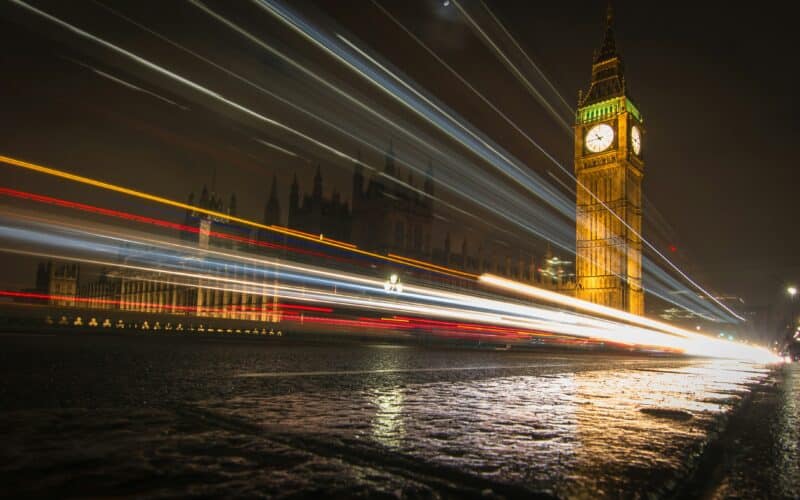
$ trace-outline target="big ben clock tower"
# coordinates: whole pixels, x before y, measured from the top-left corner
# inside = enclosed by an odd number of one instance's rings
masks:
[[[644,171],[643,152],[643,118],[627,94],[622,62],[616,49],[613,31],[613,13],[609,6],[605,36],[600,50],[594,56],[591,81],[588,91],[580,94],[574,129],[574,157],[577,182],[576,269],[577,280],[576,297],[641,315],[644,311],[644,296],[642,286],[641,253],[642,181]]]

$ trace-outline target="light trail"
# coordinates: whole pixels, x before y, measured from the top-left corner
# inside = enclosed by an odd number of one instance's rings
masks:
[[[497,276],[489,274],[484,274],[479,277],[479,281],[495,287],[522,294],[545,301],[607,317],[678,335],[685,336],[691,332],[678,328],[668,324],[606,306],[586,301],[555,292],[533,287]]]
[[[252,138],[257,142],[267,147],[278,151],[289,156],[298,158],[302,158],[301,156],[294,152],[259,138]]]
[[[155,282],[201,289],[227,292],[252,293],[251,287],[263,288],[262,294],[280,292],[281,297],[293,300],[312,301],[378,311],[388,311],[440,317],[458,321],[461,326],[465,320],[482,324],[471,329],[483,332],[486,325],[495,325],[505,328],[499,331],[496,327],[493,332],[513,336],[518,335],[535,336],[541,331],[605,341],[622,345],[658,348],[684,352],[686,346],[683,340],[644,330],[630,328],[625,325],[615,325],[614,330],[594,328],[568,323],[546,322],[523,317],[509,317],[492,313],[488,314],[475,311],[468,306],[468,302],[462,298],[459,308],[430,306],[404,302],[394,299],[366,299],[356,296],[348,296],[322,291],[313,291],[300,287],[278,286],[192,272],[184,272],[97,260],[77,259],[69,256],[26,252],[8,248],[0,250],[11,253],[20,253],[64,260],[76,260],[93,264],[189,278],[197,280],[249,286],[232,288],[219,285],[178,283],[168,280],[150,280]],[[339,320],[316,319],[317,321],[332,324]],[[304,316],[303,321],[312,320]],[[400,328],[410,328],[408,324]],[[424,320],[420,325],[426,325]],[[427,326],[432,326],[429,320]]]
[[[715,337],[709,337],[665,323],[586,301],[529,286],[489,274],[483,274],[479,280],[493,286],[525,295],[546,300],[566,306],[648,328],[669,333],[683,337],[688,341],[685,352],[694,353],[698,355],[713,356],[714,348],[723,353],[729,353],[747,350],[748,346],[721,341]],[[766,349],[754,348],[754,354],[759,353],[763,356],[775,356]]]
[[[217,93],[126,50],[28,4],[21,0],[10,0],[15,4],[60,26],[78,35],[102,46],[154,71],[251,117],[300,137],[331,153],[355,163],[360,163],[355,159],[302,132],[237,103]],[[562,210],[565,200],[558,198],[558,194],[549,189],[546,183],[536,181],[526,172],[478,134],[467,127],[389,70],[345,39],[343,39],[349,46],[404,86],[448,119],[446,123],[435,120],[430,122],[444,131],[452,133],[454,126],[466,132],[479,143],[477,150],[473,140],[464,141],[464,136],[460,133],[455,138],[466,145],[470,143],[469,149],[476,152],[493,166],[497,166],[485,153],[486,148],[500,158],[525,178],[526,182],[505,169],[500,170],[509,175],[523,186],[556,208]],[[375,72],[361,64],[357,67],[353,65],[353,60],[344,57],[329,47],[338,48],[327,37],[323,43],[312,36],[321,34],[308,26],[284,8],[280,8],[276,3],[262,0],[255,2],[287,25],[333,55],[353,69],[358,69],[360,74],[421,116],[433,117],[428,113],[423,113],[421,108],[407,102],[385,85],[378,83],[382,78],[375,79]],[[690,278],[637,232],[622,220],[624,225],[640,237],[644,243],[665,260],[686,279],[734,317],[744,320]],[[568,207],[565,213],[571,213]]]
[[[379,90],[453,139],[498,170],[562,213],[568,213],[574,208],[533,173],[527,171],[521,162],[511,159],[508,154],[479,133],[466,126],[464,122],[454,117],[453,113],[422,94],[410,84],[341,35],[336,35],[346,46],[380,70],[376,71],[350,54],[338,43],[301,19],[297,14],[271,0],[251,0],[288,27],[363,78]],[[381,76],[381,72],[400,84],[402,88],[392,85],[390,81]],[[499,168],[498,160],[511,169]]]
[[[4,188],[0,188],[0,194],[52,204],[58,206],[77,209],[108,216],[121,218],[177,230],[182,232],[199,233],[199,229],[156,219],[136,215],[53,198]],[[291,247],[266,243],[251,239],[210,231],[209,235],[223,239],[227,239],[250,245],[264,246],[270,248],[276,248],[291,249]],[[316,271],[312,271],[308,268],[299,267],[284,263],[273,262],[270,265],[286,269],[317,273],[328,278],[336,278],[342,275]],[[153,239],[144,239],[143,242],[155,245],[166,246],[185,252],[193,252],[194,248],[183,245],[177,245]],[[216,255],[226,259],[236,258],[242,261],[248,261],[252,264],[261,263],[255,259],[241,257],[210,250],[205,250],[206,255]],[[542,292],[538,298],[547,300],[552,297],[557,300],[565,297],[561,295],[533,288]],[[458,304],[464,297],[456,294],[454,295],[446,295],[449,303]],[[371,288],[381,285],[373,280],[363,280],[359,282]],[[137,242],[123,236],[116,236],[113,238],[133,244]],[[404,261],[415,263],[426,264],[423,262],[399,256],[393,256]],[[493,303],[488,303],[485,310],[490,310],[498,306]],[[406,292],[414,292],[414,287],[406,288]],[[335,286],[337,283],[328,281],[323,283],[331,284]],[[440,266],[434,266],[443,270],[447,269]],[[561,321],[563,318],[550,317]],[[82,230],[82,227],[73,229]],[[440,294],[443,298],[446,294]]]
[[[362,103],[359,99],[330,83],[316,73],[303,66],[252,34],[209,8],[198,0],[189,0],[190,3],[217,21],[295,69],[356,107],[434,153],[437,158],[446,162],[452,158],[424,138]],[[512,215],[528,207],[529,201],[525,200],[518,204],[517,210],[503,211],[497,209],[494,203],[481,201],[478,192],[485,194],[485,188],[494,184],[488,179],[483,179],[480,183],[484,190],[471,193],[463,187],[457,187],[452,183],[443,182],[438,183],[467,200],[477,203],[485,209],[538,236],[550,241],[559,247],[571,252],[571,247],[566,241],[570,238],[560,238],[553,233],[547,234],[528,222],[535,219],[541,225],[549,225],[551,217],[538,219],[535,213],[525,218]],[[185,51],[224,72],[264,92],[312,118],[321,122],[374,151],[381,152],[380,148],[302,108],[270,92],[255,84],[151,30],[110,9],[105,7],[124,19],[181,50]],[[362,165],[398,185],[432,199],[457,212],[470,217],[475,217],[474,213],[465,210],[439,197],[433,197],[421,190],[395,177],[387,175],[362,161]],[[425,174],[424,168],[400,158],[396,158],[397,162],[408,167],[419,174]],[[508,201],[508,197],[506,193],[496,199]]]
[[[490,49],[494,52],[528,92],[532,94],[539,103],[548,110],[565,131],[571,132],[572,128],[561,115],[535,87],[529,82],[520,69],[516,67],[513,63],[460,4],[458,0],[452,0],[454,4],[473,29]]]
[[[143,66],[176,81],[213,99],[268,124],[273,125],[302,138],[338,156],[355,163],[364,164],[358,160],[299,131],[230,100],[221,95],[145,59],[55,17],[20,0],[11,0],[12,2],[69,30],[126,57]],[[451,269],[451,273],[465,277],[475,278],[476,275]],[[226,215],[228,219],[243,223],[244,220]],[[72,180],[77,180],[77,176],[72,176]],[[112,185],[104,183],[106,188]],[[369,165],[364,165],[372,169]],[[263,229],[268,229],[265,225]]]
[[[69,201],[0,187],[0,194],[54,205],[123,219],[196,234],[200,232],[198,228],[183,225],[161,220]],[[214,231],[209,231],[209,236],[261,247],[293,250],[302,253],[340,260],[347,260],[339,257],[274,244]],[[435,271],[446,273],[448,268],[396,255],[389,255],[404,264],[416,267],[420,265],[429,266]],[[563,295],[531,287],[530,289],[539,291],[538,299],[547,300],[557,300],[564,299]],[[183,245],[170,244],[159,240],[146,239],[143,241],[156,245],[167,245],[180,251],[191,252],[193,248]],[[285,263],[272,263],[271,265],[291,270],[298,270],[302,272],[309,272],[308,268],[295,267]],[[207,255],[217,255],[224,258],[232,258],[232,255],[221,253],[211,250],[206,250]],[[360,282],[370,287],[380,286],[380,282],[370,280]],[[337,278],[338,274],[324,273],[318,273],[327,279]],[[449,300],[457,302],[464,297],[457,295],[449,295]],[[119,235],[116,239],[133,243],[133,241]],[[491,310],[497,305],[491,304],[486,307]],[[257,259],[248,259],[252,263],[258,263]],[[407,288],[407,292],[412,292],[414,288]]]
[[[138,307],[152,310],[165,309],[171,312],[198,312],[202,314],[219,314],[241,312],[259,312],[263,310],[254,307],[230,305],[223,307],[189,306],[183,306],[163,303],[100,298],[80,297],[65,295],[28,292],[19,292],[8,290],[0,290],[0,297],[20,298],[36,300],[58,301],[80,303],[92,305],[111,305],[123,308],[133,308]],[[302,311],[332,313],[333,309],[329,308],[305,305],[276,303],[268,305],[268,309],[262,311],[267,312],[272,312],[273,307],[279,311]],[[160,281],[160,283],[176,284],[172,282]]]
[[[503,32],[511,41],[520,53],[536,72],[542,80],[546,83],[549,88],[556,96],[559,100],[561,105],[571,113],[569,114],[574,114],[574,108],[569,104],[567,102],[552,82],[547,77],[539,67],[529,56],[505,26],[486,4],[483,0],[479,0],[480,3],[496,24],[500,27]]]
[[[129,196],[169,206],[229,220],[246,226],[290,236],[324,245],[349,251],[381,260],[392,262],[434,272],[440,272],[461,278],[476,279],[478,275],[448,268],[448,271],[438,270],[434,267],[424,266],[420,264],[413,264],[387,256],[359,249],[352,244],[340,242],[329,238],[321,239],[308,234],[274,225],[266,225],[217,211],[211,210],[132,189],[55,169],[32,163],[0,155],[0,162],[25,169],[87,185],[123,194]]]
[[[447,70],[475,95],[485,104],[489,107],[549,160],[556,165],[560,166],[559,161],[535,141],[493,103],[479,91],[467,80],[424,43],[376,0],[371,0],[373,4],[377,7],[410,37]]]
[[[140,87],[134,84],[94,67],[76,60],[65,56],[64,59],[68,60],[91,71],[104,78],[136,92],[138,92],[146,94],[161,101],[176,107],[184,111],[188,111],[189,108],[169,99],[149,90]]]
[[[205,87],[135,54],[92,34],[35,7],[21,0],[9,0],[13,3],[37,15],[46,19],[79,36],[104,47],[142,66],[198,92],[203,95],[269,125],[274,126],[291,134],[299,137],[313,144],[330,153],[354,163],[359,163],[358,160],[298,130],[237,103],[212,90]]]
[[[259,46],[288,63],[308,76],[310,76],[330,90],[334,90],[339,95],[346,98],[350,102],[356,105],[362,109],[379,118],[394,128],[399,130],[416,140],[421,141],[428,147],[434,149],[437,153],[441,153],[428,143],[423,141],[418,137],[390,120],[388,120],[380,114],[376,114],[374,110],[365,106],[359,101],[345,92],[331,85],[319,76],[296,63],[245,30],[226,19],[196,0],[190,0],[191,3],[215,19]],[[558,246],[574,254],[574,251],[571,245],[567,243],[567,239],[561,239],[551,234],[545,234],[535,227],[529,224],[524,219],[512,216],[509,212],[501,212],[497,210],[492,206],[485,203],[481,203],[476,197],[471,197],[467,194],[457,189],[453,190],[460,195],[479,203],[484,207],[517,225],[524,228],[534,234],[543,237]],[[684,302],[680,302],[669,295],[669,289],[665,292],[657,292],[651,287],[647,287],[647,292],[677,306],[701,317],[705,317],[704,314],[693,309]],[[563,167],[556,159],[551,156],[526,134],[525,135],[527,139],[570,177],[577,181],[572,174]],[[383,176],[406,187],[427,196],[427,194],[390,176]],[[172,42],[160,35],[147,28],[137,24],[137,25],[183,50],[187,50]],[[405,164],[414,170],[420,172],[420,168],[412,164],[400,160],[400,163]],[[449,207],[453,208],[462,213],[466,213],[465,211],[447,202],[442,203]],[[205,60],[216,67],[229,73],[229,71],[193,53],[192,54]],[[345,39],[344,41],[352,46],[354,50],[361,52],[367,58],[373,60]],[[409,88],[417,92],[406,83],[401,81],[396,75],[392,75],[396,79]],[[720,305],[723,305],[707,292],[701,288],[701,292],[704,292]],[[538,218],[535,218],[540,225],[550,223]],[[694,307],[706,308],[706,304],[696,303]],[[565,213],[575,219],[574,212],[566,211]],[[367,142],[367,146],[372,149],[376,148]],[[619,218],[618,214],[611,212],[615,217]],[[310,115],[318,120],[317,115]],[[326,50],[325,46],[316,44]],[[602,201],[598,200],[604,206],[608,209]],[[591,191],[590,195],[597,198]],[[363,164],[367,167],[373,169],[369,165]],[[451,185],[447,185],[448,188],[453,189]],[[439,201],[442,202],[441,198],[435,198]],[[650,244],[645,239],[645,244]],[[294,104],[288,103],[292,106],[296,107]],[[355,139],[361,142],[365,142],[359,139]],[[584,188],[588,190],[585,186],[580,186]],[[473,214],[467,213],[471,217]],[[666,258],[662,254],[661,258]],[[261,1],[259,5],[264,4]],[[238,78],[242,78],[234,74]],[[539,185],[543,185],[543,181]],[[626,277],[619,276],[624,279]],[[670,261],[669,263],[674,266]]]
[[[142,244],[129,238],[112,247],[96,243],[89,244],[79,239],[58,236],[59,229],[55,226],[40,237],[29,223],[24,229],[0,228],[0,233],[13,240],[59,246],[110,255],[125,256],[127,263],[98,259],[77,258],[69,255],[32,252],[15,248],[5,248],[1,251],[91,263],[95,265],[140,271],[155,276],[171,276],[171,279],[153,278],[169,285],[214,289],[227,292],[256,293],[266,297],[277,293],[284,299],[343,307],[443,318],[462,324],[453,327],[462,332],[477,331],[506,336],[535,335],[539,332],[548,332],[638,347],[667,349],[696,355],[729,356],[751,359],[764,353],[749,346],[740,346],[676,329],[670,334],[624,323],[603,321],[562,311],[557,313],[538,307],[482,298],[462,293],[444,292],[427,287],[408,286],[409,294],[386,294],[382,289],[382,281],[335,272],[320,270],[294,264],[287,267],[316,274],[325,273],[334,277],[340,286],[357,284],[362,290],[371,291],[371,296],[355,295],[304,286],[294,286],[212,274],[192,269],[198,262],[181,257],[182,270],[164,268],[164,255],[151,250],[143,252],[133,251],[128,244]],[[279,263],[216,251],[215,255],[227,257],[227,261],[259,262],[267,268]],[[132,264],[130,259],[143,259],[157,264]],[[281,281],[286,275],[277,272],[274,276]],[[109,238],[96,232],[87,236]],[[447,306],[435,305],[436,302],[451,302]],[[192,280],[188,282],[176,282],[174,278]],[[471,328],[465,321],[479,325]],[[419,320],[417,324],[424,325],[426,320]],[[147,243],[152,247],[153,239]]]

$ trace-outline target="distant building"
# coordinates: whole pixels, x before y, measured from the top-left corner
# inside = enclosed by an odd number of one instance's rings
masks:
[[[289,228],[317,235],[322,235],[335,240],[350,241],[351,233],[351,213],[347,202],[342,200],[340,194],[334,190],[330,198],[326,198],[323,194],[322,176],[319,165],[313,180],[313,191],[301,198],[299,184],[296,174],[291,187],[289,201],[288,224]]]
[[[101,271],[99,279],[78,284],[78,266],[74,264],[40,263],[37,282],[52,294],[79,297],[80,302],[64,300],[54,304],[68,306],[78,305],[102,309],[116,309],[139,312],[184,314],[193,316],[268,321],[274,319],[277,313],[274,291],[265,287],[263,292],[244,290],[242,286],[231,284],[230,279],[239,281],[248,280],[256,285],[265,281],[263,270],[254,265],[221,271],[212,263],[206,263],[209,267],[208,279],[187,277],[159,271],[142,271],[121,266]],[[201,249],[232,249],[250,247],[257,242],[255,231],[232,223],[227,217],[236,215],[236,197],[232,194],[227,205],[222,199],[204,187],[196,205],[193,193],[189,197],[189,204],[220,214],[212,215],[198,211],[187,211],[181,233],[181,239]],[[119,264],[126,264],[124,257]]]
[[[75,298],[78,293],[79,265],[75,263],[63,262],[51,261],[39,263],[37,271],[36,284],[36,292],[48,295],[52,297],[49,301],[50,304],[60,306],[75,306]]]
[[[302,195],[296,176],[290,190],[288,224],[290,228],[355,244],[360,248],[384,255],[395,254],[474,273],[491,273],[572,294],[574,288],[575,278],[571,261],[561,260],[549,251],[540,250],[534,243],[521,237],[516,241],[503,241],[492,236],[492,230],[477,228],[474,242],[470,243],[467,234],[460,234],[455,244],[450,229],[463,230],[463,223],[451,228],[452,222],[437,214],[435,204],[434,166],[429,163],[424,180],[416,180],[410,170],[405,176],[401,174],[394,148],[391,142],[384,156],[383,170],[366,175],[360,160],[355,164],[352,180],[352,200],[350,208],[334,191],[329,198],[324,193],[322,178],[319,167],[314,177],[312,193]],[[280,218],[274,179],[273,188],[265,212],[265,223],[273,224]]]
[[[430,259],[432,255],[433,195],[433,168],[429,165],[426,179],[418,189],[410,171],[405,185],[389,179],[399,177],[393,148],[391,144],[385,158],[383,177],[376,172],[368,179],[364,179],[363,166],[356,164],[353,179],[353,232],[351,241],[359,247],[375,252],[386,254],[393,253],[417,259]]]

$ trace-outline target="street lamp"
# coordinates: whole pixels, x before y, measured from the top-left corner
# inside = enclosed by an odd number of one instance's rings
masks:
[[[796,286],[790,284],[786,290],[790,298],[790,318],[788,327],[789,331],[787,335],[787,339],[791,339],[794,332],[792,332],[792,328],[794,328],[797,316],[796,305],[796,297],[798,290]]]
[[[392,274],[389,278],[389,280],[384,283],[384,287],[385,291],[390,292],[402,293],[403,289],[403,285],[399,282],[399,278],[397,274]]]

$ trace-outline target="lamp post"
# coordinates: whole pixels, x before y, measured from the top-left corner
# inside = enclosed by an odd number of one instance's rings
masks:
[[[392,274],[389,279],[389,280],[384,283],[384,288],[386,292],[402,293],[403,289],[402,283],[400,283],[399,278],[397,274]]]
[[[797,317],[796,310],[796,298],[798,291],[797,286],[791,285],[786,288],[786,291],[790,298],[790,319],[788,327],[787,341],[791,342],[793,332],[794,333],[796,317]]]

